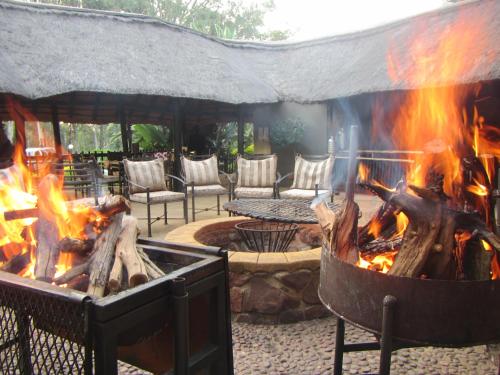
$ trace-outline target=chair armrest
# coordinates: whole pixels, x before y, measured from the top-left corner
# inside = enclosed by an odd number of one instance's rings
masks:
[[[142,189],[149,190],[149,188],[145,186],[140,185],[131,181],[126,178],[125,179],[125,180],[128,184],[133,185]]]
[[[187,185],[186,181],[183,179],[179,177],[169,174],[165,173],[165,177],[168,177],[176,180],[180,182],[184,185]]]
[[[291,172],[287,174],[278,178],[276,182],[277,186],[278,185],[283,181],[290,177],[291,176],[293,176],[293,172]]]
[[[230,184],[234,184],[235,182],[232,178],[232,176],[235,174],[233,173],[230,174],[225,172],[221,170],[218,170],[218,173],[223,175],[226,176]]]

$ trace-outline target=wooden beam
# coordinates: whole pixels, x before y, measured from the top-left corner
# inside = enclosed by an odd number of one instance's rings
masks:
[[[60,134],[60,124],[57,106],[54,103],[52,106],[52,123],[54,139],[56,154],[59,157],[61,157],[62,153],[61,132]]]
[[[244,107],[240,106],[237,125],[238,123],[237,142],[238,155],[243,155],[244,153],[244,128],[245,122],[243,112],[243,108]]]
[[[123,153],[128,154],[129,152],[128,143],[127,121],[124,109],[123,110],[123,106],[120,102],[119,113],[120,122]]]
[[[184,113],[183,103],[180,102],[179,99],[174,99],[174,109],[173,132],[174,154],[174,175],[179,176],[181,171],[180,157],[182,150],[182,134],[184,123],[185,118]],[[176,185],[176,189],[180,188]]]

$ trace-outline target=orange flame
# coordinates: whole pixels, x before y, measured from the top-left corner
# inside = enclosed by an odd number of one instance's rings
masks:
[[[364,164],[363,163],[359,163],[358,170],[359,181],[361,182],[365,182],[369,180],[368,179],[370,171],[368,167]]]
[[[7,260],[18,254],[23,254],[30,251],[31,261],[29,265],[19,273],[21,276],[33,278],[36,259],[34,252],[36,248],[36,236],[33,232],[33,223],[38,219],[34,218],[6,221],[4,216],[5,212],[38,207],[40,213],[53,222],[57,227],[59,240],[64,237],[85,238],[85,226],[90,223],[104,220],[95,210],[87,206],[70,204],[63,191],[63,176],[48,178],[54,160],[52,155],[37,159],[36,170],[28,166],[25,161],[24,152],[25,140],[21,139],[16,145],[13,157],[14,165],[10,168],[3,171],[4,177],[0,173],[0,245]],[[36,118],[20,105],[20,103],[9,97],[6,102],[12,118],[22,121],[36,121]],[[72,265],[72,254],[61,253],[56,268],[56,276],[66,272]],[[40,187],[39,182],[43,179],[45,185],[43,193],[36,191]]]
[[[360,268],[387,273],[391,267],[394,261],[395,256],[397,253],[397,251],[389,251],[382,254],[377,255],[371,259],[368,257],[364,258],[360,255],[357,263],[355,264]]]

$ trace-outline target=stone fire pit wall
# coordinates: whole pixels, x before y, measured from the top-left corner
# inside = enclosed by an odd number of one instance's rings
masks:
[[[235,320],[240,322],[263,323],[289,323],[322,317],[330,314],[320,302],[317,294],[319,279],[320,257],[320,247],[309,250],[292,252],[266,253],[230,251],[229,256],[231,309]],[[176,242],[221,246],[231,250],[230,243],[237,234],[233,225],[249,219],[242,217],[227,217],[196,222],[178,228],[168,234],[166,240]]]

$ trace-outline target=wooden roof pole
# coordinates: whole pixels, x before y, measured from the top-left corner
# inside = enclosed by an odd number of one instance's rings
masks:
[[[58,110],[56,104],[52,104],[52,123],[55,149],[57,157],[60,158],[62,155],[62,146],[61,141],[60,124]]]
[[[244,154],[244,125],[245,125],[243,109],[243,105],[239,105],[238,120],[238,131],[237,136],[238,152],[239,156]]]
[[[127,128],[127,121],[125,113],[122,102],[120,101],[119,115],[120,121],[121,134],[122,142],[122,146],[124,154],[128,155],[129,151],[129,149],[128,144],[129,146],[128,137],[129,139]]]

